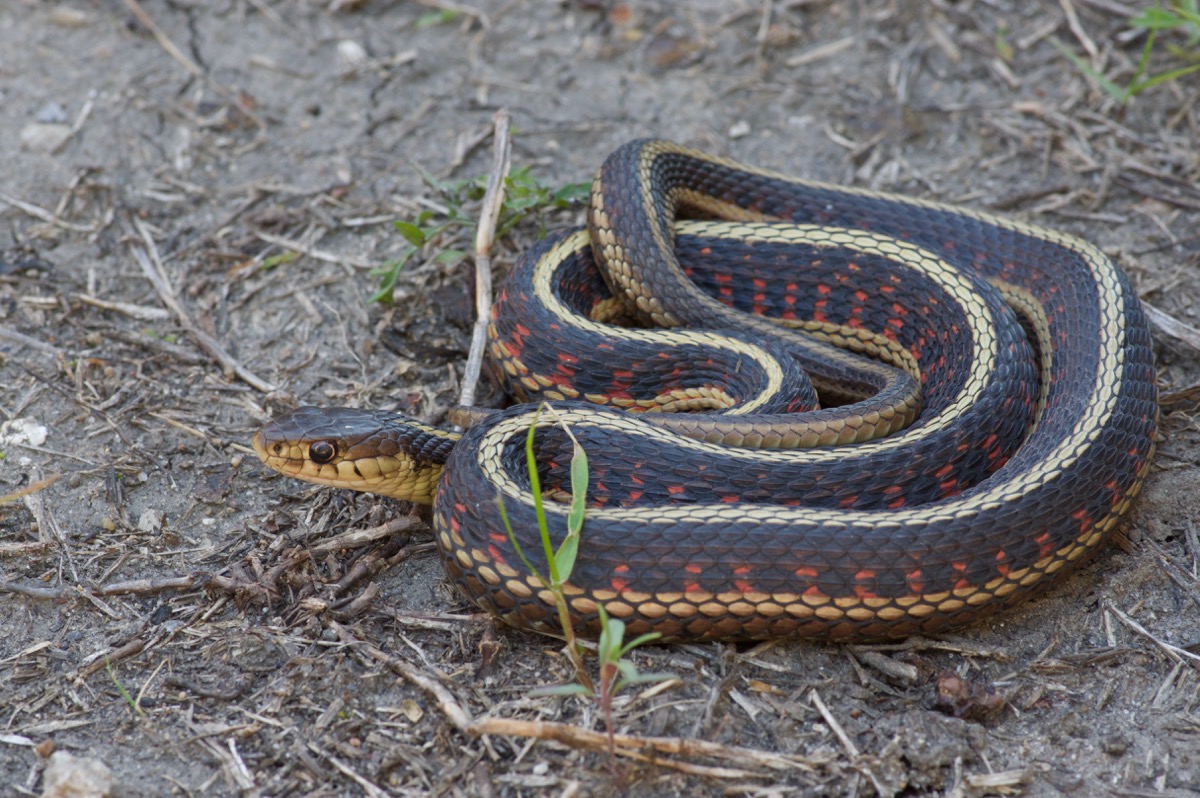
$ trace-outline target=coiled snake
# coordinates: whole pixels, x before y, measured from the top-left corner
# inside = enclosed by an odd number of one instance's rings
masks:
[[[893,637],[963,623],[1026,598],[1088,557],[1127,513],[1149,469],[1157,421],[1155,376],[1147,322],[1126,276],[1098,249],[1070,236],[970,210],[915,199],[788,178],[660,141],[634,141],[610,155],[595,178],[587,229],[555,235],[523,256],[493,307],[491,358],[510,391],[524,400],[553,399],[558,418],[542,413],[536,440],[543,482],[563,489],[571,444],[558,425],[565,422],[589,456],[591,485],[577,564],[567,591],[572,618],[581,631],[596,631],[600,604],[636,632],[659,631],[668,639],[749,639],[790,635],[844,639]],[[498,511],[501,496],[524,552],[544,568],[522,448],[535,408],[525,403],[495,414],[460,437],[384,411],[300,408],[257,433],[254,447],[270,467],[306,480],[432,503],[437,541],[447,573],[469,598],[511,623],[553,632],[551,596],[515,556]],[[548,501],[550,530],[563,534],[567,507]],[[829,407],[813,410],[813,388]]]

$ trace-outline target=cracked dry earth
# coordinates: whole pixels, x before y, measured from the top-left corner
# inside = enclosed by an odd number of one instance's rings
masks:
[[[0,507],[0,795],[41,795],[53,752],[97,760],[113,774],[112,795],[649,795],[880,795],[1195,796],[1200,776],[1197,356],[1190,339],[1200,305],[1197,81],[1191,76],[1140,94],[1124,108],[1097,91],[1055,48],[1056,40],[1117,81],[1127,81],[1143,45],[1115,0],[849,3],[820,2],[313,2],[260,0],[9,0],[0,13],[0,494],[58,479]],[[503,106],[514,117],[514,159],[551,187],[588,179],[605,154],[634,136],[661,136],[785,172],[1000,211],[1088,238],[1119,260],[1161,323],[1154,334],[1164,406],[1157,460],[1126,536],[1039,600],[946,637],[867,648],[802,643],[648,647],[633,655],[641,670],[674,672],[679,680],[622,695],[613,720],[619,733],[711,743],[712,748],[611,760],[601,751],[509,734],[466,735],[452,707],[478,720],[562,722],[587,733],[605,728],[593,703],[529,695],[571,675],[557,642],[491,625],[446,586],[427,532],[408,506],[270,477],[247,447],[257,425],[298,402],[388,407],[436,421],[455,400],[471,325],[469,264],[446,268],[426,253],[401,275],[392,306],[368,303],[379,282],[369,271],[398,257],[407,245],[390,224],[443,202],[422,179],[465,180],[487,172],[493,114]],[[501,271],[538,235],[530,224],[496,246]],[[545,217],[551,227],[578,223],[578,210]],[[464,234],[436,245],[470,247]],[[1153,68],[1174,65],[1164,47]]]

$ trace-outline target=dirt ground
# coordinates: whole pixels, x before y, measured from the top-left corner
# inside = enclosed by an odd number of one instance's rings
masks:
[[[1176,334],[1155,330],[1164,411],[1158,455],[1123,549],[1115,546],[1039,600],[950,636],[871,648],[802,643],[649,647],[634,655],[641,670],[673,671],[680,679],[621,696],[615,718],[620,733],[711,742],[711,748],[616,759],[561,742],[462,731],[467,720],[553,721],[602,732],[604,719],[587,699],[529,697],[531,688],[567,680],[571,672],[556,641],[491,625],[445,584],[426,529],[415,526],[385,538],[366,533],[410,508],[267,475],[248,446],[255,428],[295,403],[394,407],[436,422],[455,398],[470,333],[469,264],[416,263],[402,275],[392,307],[367,302],[379,282],[367,273],[405,249],[390,221],[414,216],[435,198],[421,173],[455,181],[488,171],[493,114],[507,107],[515,124],[513,160],[550,186],[587,180],[608,151],[634,136],[660,136],[794,174],[999,210],[1096,241],[1128,270],[1143,300],[1185,324],[1200,325],[1200,116],[1197,75],[1144,92],[1123,108],[1096,90],[1054,47],[1055,40],[1126,82],[1142,49],[1118,0],[840,3],[816,0],[671,3],[409,2],[9,0],[0,19],[0,422],[0,483],[0,495],[57,476],[52,486],[0,507],[0,794],[40,795],[46,757],[54,750],[100,759],[115,774],[114,796],[305,795],[489,796],[878,795],[1184,796],[1200,794],[1200,455],[1197,352]],[[496,251],[501,269],[537,234],[531,225]],[[1179,65],[1163,46],[1154,68]],[[549,219],[552,225],[577,223],[578,211]],[[229,355],[222,365],[205,336]]]

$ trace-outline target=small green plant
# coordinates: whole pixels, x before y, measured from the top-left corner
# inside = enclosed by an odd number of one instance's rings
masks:
[[[157,339],[170,344],[176,344],[179,340],[179,336],[174,333],[161,333],[149,327],[142,327],[142,333],[148,337]]]
[[[476,222],[473,216],[462,209],[465,204],[481,200],[486,189],[487,176],[460,181],[444,182],[425,174],[424,181],[439,195],[444,211],[424,210],[413,220],[399,220],[394,223],[397,231],[410,244],[398,257],[370,273],[381,280],[378,288],[371,301],[390,301],[398,277],[411,260],[448,233],[462,231],[473,233]],[[496,229],[496,238],[502,237],[521,221],[533,215],[539,220],[539,236],[544,236],[545,228],[542,213],[547,210],[564,209],[587,197],[590,187],[587,183],[570,183],[555,189],[544,185],[531,175],[528,167],[513,168],[505,180],[505,195]],[[467,251],[454,248],[443,248],[431,259],[436,263],[454,265],[466,257]]]
[[[1196,0],[1174,0],[1166,8],[1156,5],[1131,18],[1130,23],[1135,27],[1149,31],[1172,31],[1185,34],[1187,46],[1193,48],[1200,44],[1200,2]],[[1175,46],[1168,44],[1168,51],[1177,56],[1194,60],[1196,55],[1187,53]]]
[[[1057,40],[1052,40],[1053,45],[1080,70],[1095,82],[1104,92],[1124,106],[1137,94],[1165,82],[1173,81],[1200,70],[1200,63],[1194,63],[1164,72],[1147,74],[1160,32],[1185,34],[1188,47],[1195,48],[1200,41],[1200,7],[1197,0],[1173,0],[1165,8],[1157,4],[1130,18],[1129,25],[1146,32],[1146,40],[1133,74],[1125,86],[1120,85],[1096,69]],[[1196,61],[1198,54],[1188,52],[1174,45],[1168,45],[1167,50],[1177,59]]]
[[[1006,23],[1001,23],[993,39],[993,48],[999,58],[1006,63],[1011,63],[1015,54],[1013,46],[1009,41],[1009,37],[1011,33]]]
[[[261,269],[269,270],[281,265],[289,263],[299,258],[300,254],[297,252],[289,250],[281,253],[264,258],[261,265]]]
[[[533,692],[542,695],[578,695],[593,697],[603,710],[608,736],[608,752],[610,757],[615,755],[615,745],[613,715],[613,698],[628,685],[665,681],[675,678],[674,673],[643,673],[638,670],[635,663],[626,657],[635,648],[659,638],[659,633],[645,633],[625,643],[625,625],[623,621],[609,617],[603,605],[598,605],[602,628],[597,647],[599,665],[598,690],[582,682],[543,688]]]
[[[551,592],[569,653],[579,679],[588,690],[592,690],[592,684],[582,660],[581,649],[576,637],[564,588],[572,573],[577,555],[584,517],[587,488],[589,480],[586,454],[570,430],[563,425],[573,444],[570,472],[572,499],[568,520],[567,534],[556,552],[549,530],[534,449],[535,434],[542,411],[548,405],[543,403],[536,412],[528,430],[526,442],[526,458],[536,516],[547,565],[548,575],[541,574],[528,559],[518,541],[508,517],[503,498],[499,496],[499,508],[510,542],[527,569]]]
[[[434,26],[451,22],[458,18],[460,12],[450,9],[444,9],[425,14],[419,17],[415,20],[413,25],[414,29],[419,31]]]
[[[124,687],[118,678],[112,666],[112,663],[106,658],[105,665],[106,671],[110,679],[125,702],[140,716],[144,717],[145,713],[141,708],[139,704]]]
[[[581,538],[589,478],[586,453],[565,422],[559,422],[572,442],[572,457],[570,463],[571,506],[568,514],[566,535],[556,551],[548,527],[534,449],[535,432],[543,409],[554,410],[545,402],[535,413],[526,438],[526,460],[537,521],[546,559],[548,575],[541,574],[526,556],[516,538],[501,497],[499,507],[511,544],[523,563],[552,595],[559,621],[576,674],[576,683],[539,689],[536,693],[543,695],[581,695],[595,698],[603,710],[609,737],[609,753],[613,754],[613,699],[625,686],[674,678],[672,674],[658,673],[642,674],[627,656],[635,648],[659,638],[660,633],[647,633],[625,642],[625,622],[610,618],[602,605],[598,607],[601,623],[601,632],[598,644],[599,688],[591,678],[583,662],[582,647],[577,640],[564,587],[569,580],[575,563]]]

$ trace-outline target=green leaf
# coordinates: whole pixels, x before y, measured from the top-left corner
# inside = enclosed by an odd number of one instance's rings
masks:
[[[421,15],[414,23],[414,29],[419,31],[429,27],[450,22],[457,18],[458,12],[449,9],[445,9]]]
[[[558,189],[552,194],[552,198],[556,206],[561,208],[566,207],[570,204],[587,200],[590,196],[591,188],[591,183],[581,182],[579,183],[570,183],[563,186]]]
[[[556,589],[562,584],[546,519],[544,504],[534,448],[535,435],[543,406],[539,406],[529,427],[526,440],[526,460],[531,492],[534,500],[535,512],[545,556],[550,572],[550,582],[552,589]]]
[[[1200,71],[1200,64],[1196,64],[1166,73],[1158,75],[1143,81],[1137,85],[1136,91],[1150,88],[1164,82],[1172,80]]]
[[[438,253],[433,260],[438,263],[445,265],[453,265],[462,261],[467,255],[466,251],[455,249],[445,249]]]
[[[113,669],[111,661],[106,657],[105,662],[106,671],[118,692],[127,704],[141,716],[145,717],[145,713],[141,708],[136,700],[128,692],[118,678]]]
[[[578,536],[582,529],[584,518],[589,481],[588,460],[585,452],[577,440],[572,436],[573,446],[573,452],[570,464],[570,479],[572,498],[568,519],[568,534]]]
[[[536,688],[530,691],[528,695],[532,697],[563,696],[589,696],[593,694],[588,688],[581,684],[573,683]]]
[[[427,240],[425,232],[422,228],[409,222],[398,220],[393,223],[398,232],[411,244],[415,247],[419,248],[423,247]]]
[[[292,251],[287,251],[276,255],[265,258],[260,266],[265,270],[269,270],[279,265],[282,265],[294,261],[299,257],[299,253]]]
[[[1083,73],[1089,77],[1106,93],[1115,99],[1123,103],[1127,102],[1130,95],[1127,90],[1118,86],[1105,76],[1094,69],[1086,62],[1060,42],[1055,39],[1051,39],[1051,43]]]
[[[629,685],[668,681],[672,679],[676,678],[675,674],[662,672],[657,672],[653,673],[637,673],[631,676],[623,676],[617,680],[613,688],[613,692],[618,692]]]
[[[621,650],[621,655],[624,656],[634,649],[640,646],[658,639],[662,636],[660,632],[650,632],[641,635],[624,645]]]
[[[580,537],[576,534],[568,534],[554,555],[555,565],[559,580],[564,583],[570,579],[577,556]]]
[[[387,303],[391,302],[394,289],[399,276],[410,259],[415,254],[416,250],[410,248],[398,258],[370,272],[372,276],[381,277],[380,286],[371,297],[369,301]]]
[[[1156,7],[1143,10],[1138,16],[1130,17],[1129,22],[1133,27],[1145,30],[1171,30],[1184,24],[1184,20],[1179,16],[1170,10]]]
[[[601,661],[613,664],[618,663],[621,657],[622,646],[625,630],[625,623],[619,619],[608,617],[601,604],[602,632],[599,645]]]
[[[512,168],[507,177],[507,182],[510,187],[524,187],[531,184],[536,185],[536,181],[530,176],[530,167],[527,165],[521,165]]]
[[[1007,25],[1002,23],[993,40],[993,46],[998,57],[1003,61],[1010,64],[1014,56],[1014,51],[1012,45],[1006,40],[1009,33]]]

